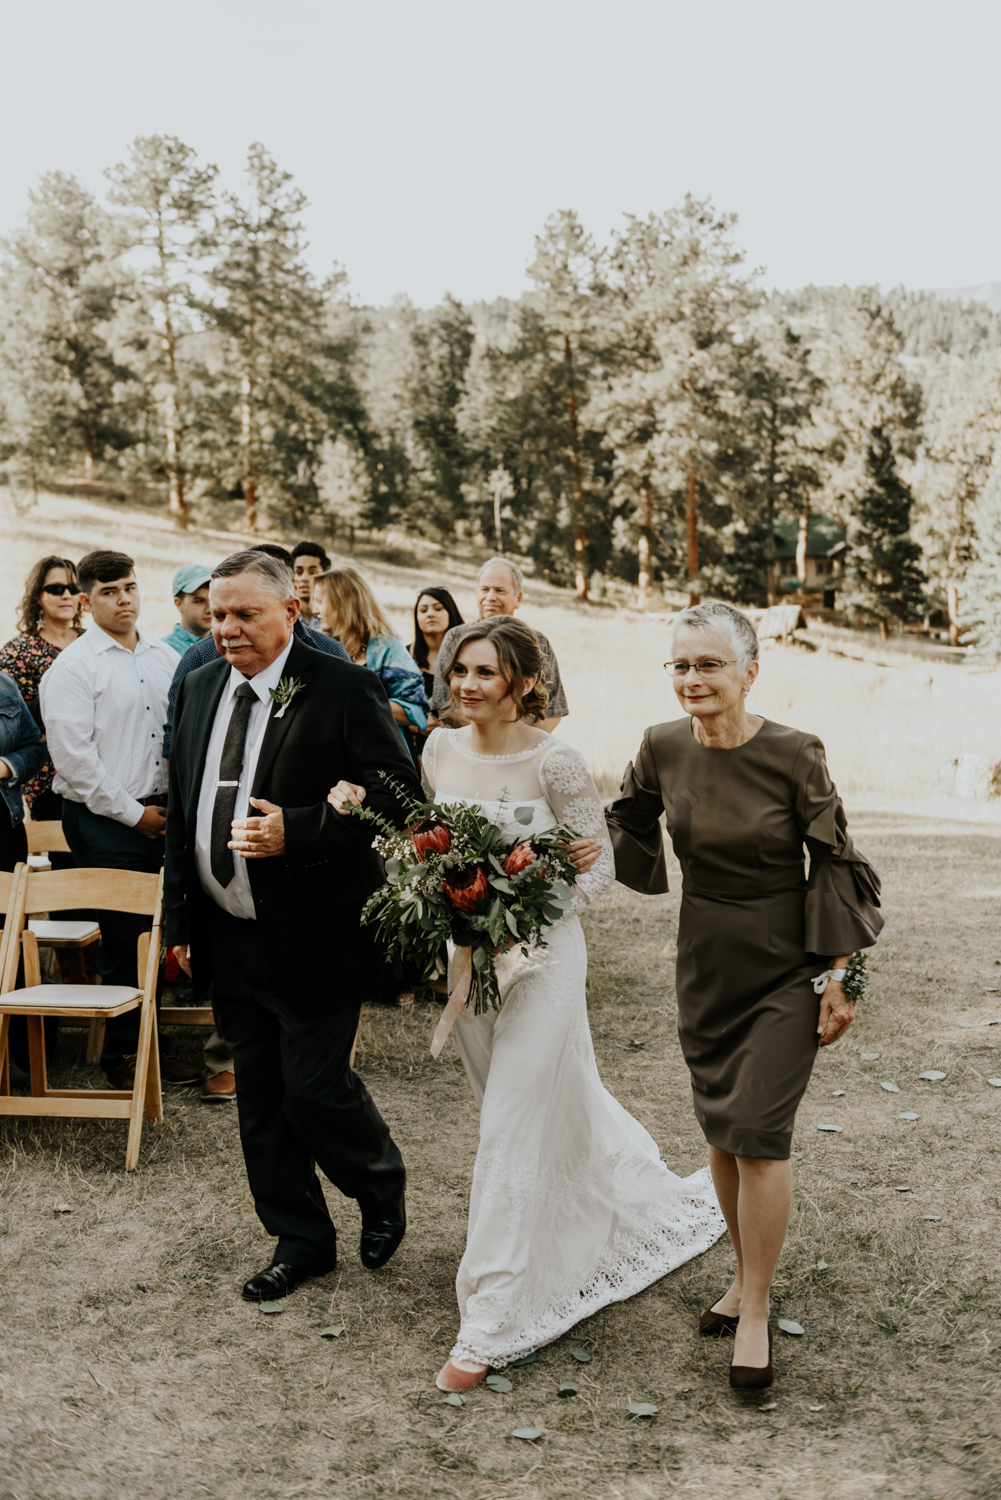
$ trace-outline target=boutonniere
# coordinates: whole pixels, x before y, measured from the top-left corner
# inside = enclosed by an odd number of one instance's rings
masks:
[[[304,683],[298,679],[282,677],[276,689],[269,689],[270,696],[279,706],[278,712],[274,714],[275,720],[281,720],[287,708],[299,691],[304,687]]]

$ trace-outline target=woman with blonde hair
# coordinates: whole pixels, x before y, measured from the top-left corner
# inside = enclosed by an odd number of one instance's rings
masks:
[[[413,736],[426,730],[429,707],[420,670],[384,614],[368,582],[359,571],[350,566],[317,575],[313,587],[313,606],[320,619],[320,627],[324,634],[340,639],[352,660],[377,674],[390,700],[390,707],[406,743],[413,753]]]

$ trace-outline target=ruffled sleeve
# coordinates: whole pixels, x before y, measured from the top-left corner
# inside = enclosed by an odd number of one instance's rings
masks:
[[[847,832],[845,809],[829,774],[823,744],[811,736],[798,755],[793,773],[796,818],[811,858],[805,906],[805,950],[825,956],[846,955],[874,945],[885,922],[880,910],[880,879],[874,868],[856,848]]]
[[[558,821],[569,826],[581,837],[598,838],[602,844],[601,852],[591,869],[579,876],[573,891],[572,912],[578,913],[610,887],[615,881],[615,867],[611,844],[605,822],[602,803],[586,763],[578,751],[558,740],[554,740],[552,749],[547,749],[539,768],[540,784]]]
[[[669,890],[663,837],[659,821],[664,808],[648,729],[634,763],[628,765],[624,774],[619,795],[606,812],[607,825],[614,853],[616,880],[642,894],[662,894]]]

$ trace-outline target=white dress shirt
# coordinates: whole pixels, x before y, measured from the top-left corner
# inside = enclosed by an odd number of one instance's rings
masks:
[[[252,687],[258,699],[251,709],[246,732],[243,763],[233,816],[234,820],[246,818],[250,812],[249,799],[267,726],[277,706],[269,692],[278,687],[294,638],[290,638],[288,645],[270,666],[248,679],[236,667],[232,667],[215,715],[207,749],[196,817],[195,853],[197,867],[203,890],[221,908],[236,917],[253,920],[256,916],[246,860],[233,850],[235,876],[225,889],[217,882],[211,868],[211,841],[213,812],[224,743],[235,701],[236,689],[246,682]]]
[[[169,689],[177,663],[176,651],[141,630],[133,652],[92,622],[83,634],[62,651],[40,681],[40,703],[51,760],[55,769],[54,791],[68,800],[86,805],[92,812],[131,827],[138,823],[145,809],[138,799],[166,792],[168,779],[162,752],[162,731]]]

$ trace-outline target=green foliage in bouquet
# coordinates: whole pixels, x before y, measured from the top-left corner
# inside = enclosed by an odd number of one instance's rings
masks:
[[[424,982],[444,973],[445,942],[472,949],[471,1005],[475,1014],[500,1005],[494,957],[511,946],[545,946],[544,931],[568,912],[577,873],[567,845],[580,836],[564,824],[526,840],[504,840],[502,828],[470,804],[416,803],[407,798],[409,815],[403,831],[363,806],[353,805],[350,812],[378,828],[374,844],[386,861],[387,882],[367,900],[361,921],[374,926],[390,957],[398,955],[414,964]],[[514,807],[513,820],[526,826],[533,821],[532,807]]]
[[[853,955],[848,965],[842,987],[845,998],[857,1008],[863,1003],[868,993],[868,978],[866,952],[860,951]]]

